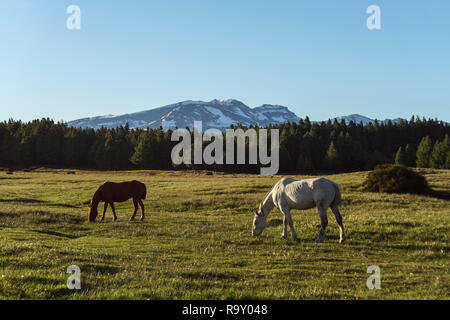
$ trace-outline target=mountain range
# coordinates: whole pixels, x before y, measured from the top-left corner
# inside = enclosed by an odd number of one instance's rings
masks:
[[[91,128],[98,129],[102,127],[109,128],[115,128],[128,123],[130,128],[151,128],[153,129],[161,127],[165,130],[180,128],[193,127],[195,121],[202,121],[203,129],[215,128],[224,131],[232,125],[236,125],[241,124],[245,126],[256,125],[260,127],[264,127],[270,124],[275,125],[288,122],[297,122],[301,119],[286,107],[278,105],[265,104],[258,107],[252,108],[237,100],[232,99],[224,100],[218,100],[216,99],[208,102],[189,100],[145,111],[115,116],[111,115],[85,118],[68,122],[70,127]],[[365,124],[372,123],[376,120],[356,114],[352,115],[337,117],[338,122],[344,120],[348,123],[352,121]],[[400,118],[391,120],[393,124],[401,121]],[[378,121],[381,123],[387,123],[389,119]]]

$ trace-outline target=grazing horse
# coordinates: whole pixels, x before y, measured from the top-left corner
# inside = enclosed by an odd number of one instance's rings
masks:
[[[117,218],[115,211],[114,202],[123,202],[133,198],[133,201],[135,209],[129,221],[133,221],[138,210],[138,204],[140,205],[142,214],[141,217],[141,222],[144,218],[144,205],[141,199],[146,199],[146,193],[147,193],[145,184],[135,180],[133,181],[118,183],[106,182],[99,187],[95,193],[89,205],[88,204],[89,210],[88,216],[89,222],[94,222],[98,214],[98,205],[102,200],[105,203],[103,213],[101,220],[102,222],[104,220],[106,211],[109,203],[111,207],[115,222]]]
[[[325,236],[325,231],[328,223],[327,214],[327,209],[330,207],[335,216],[338,225],[340,230],[340,243],[345,242],[345,234],[341,216],[339,210],[339,205],[341,201],[341,195],[339,185],[334,182],[324,178],[317,178],[302,180],[297,180],[290,178],[284,178],[277,182],[261,203],[258,210],[255,212],[255,216],[253,222],[253,236],[259,236],[267,225],[266,219],[272,209],[276,206],[284,215],[283,223],[284,227],[281,237],[286,239],[287,235],[287,224],[290,227],[293,240],[298,240],[291,216],[290,209],[296,209],[305,210],[317,207],[321,221],[321,228],[317,237],[316,242],[322,242]]]

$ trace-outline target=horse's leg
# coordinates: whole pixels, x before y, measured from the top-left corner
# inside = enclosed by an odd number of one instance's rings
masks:
[[[341,215],[338,206],[331,208],[333,213],[334,213],[337,223],[339,227],[340,233],[340,238],[339,243],[344,243],[346,238],[345,235],[344,228]]]
[[[145,217],[144,210],[144,205],[141,199],[139,199],[138,202],[141,208],[141,212],[142,212],[140,220],[143,221]]]
[[[115,207],[113,202],[110,203],[110,205],[113,213],[113,217],[114,215],[113,221],[116,221],[117,219],[116,213],[115,211]]]
[[[106,211],[107,211],[108,204],[105,200],[104,207],[102,217],[100,221],[101,222],[104,220]]]
[[[285,214],[283,212],[283,231],[281,235],[282,240],[283,238],[287,238],[287,231],[288,221]]]
[[[319,216],[321,220],[321,228],[316,239],[316,242],[321,242],[324,240],[327,224],[328,224],[327,213],[326,214],[327,209],[323,205],[319,203],[317,206],[318,208]]]
[[[289,225],[292,235],[293,240],[296,241],[298,240],[296,232],[294,227],[292,218],[289,209],[285,207],[281,207],[281,211],[284,215],[284,221],[286,221]],[[284,232],[287,236],[287,228],[285,223],[284,228]]]
[[[137,199],[133,198],[134,207],[134,211],[130,219],[130,221],[133,221],[135,218],[136,213],[138,209],[138,203]]]

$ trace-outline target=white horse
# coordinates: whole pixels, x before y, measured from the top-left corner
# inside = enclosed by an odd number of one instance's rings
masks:
[[[321,221],[321,228],[317,237],[316,242],[322,242],[325,236],[325,231],[328,223],[327,214],[327,210],[329,206],[334,214],[340,230],[340,243],[345,242],[345,234],[341,216],[338,207],[341,201],[341,195],[339,185],[334,182],[324,178],[318,178],[301,180],[297,180],[290,178],[284,178],[278,181],[262,202],[254,215],[252,236],[259,236],[263,231],[267,225],[266,219],[272,209],[276,206],[284,215],[283,223],[284,227],[281,238],[287,238],[287,225],[289,224],[291,231],[293,240],[298,240],[291,216],[290,209],[297,209],[303,210],[317,207]]]

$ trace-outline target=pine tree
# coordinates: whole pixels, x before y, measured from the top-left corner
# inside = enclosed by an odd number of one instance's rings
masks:
[[[416,155],[416,163],[417,167],[424,168],[429,168],[430,166],[430,160],[432,149],[432,144],[431,140],[429,136],[423,137],[419,145]]]
[[[395,163],[398,164],[402,165],[407,166],[407,159],[406,154],[402,147],[400,147],[397,152],[395,158]]]
[[[416,165],[416,151],[414,147],[410,144],[407,144],[405,150],[406,162],[406,166],[409,167],[415,167]]]
[[[75,130],[70,131],[64,135],[63,146],[63,164],[68,167],[75,167],[79,165],[78,157],[80,153],[80,151],[76,143],[76,139],[77,139],[76,135]]]
[[[88,154],[88,166],[100,169],[106,169],[107,167],[106,153],[105,146],[105,139],[102,137],[98,137],[95,142],[90,148]]]
[[[337,169],[340,163],[339,158],[338,152],[335,146],[333,141],[332,140],[327,151],[326,158],[326,159],[329,169]]]
[[[430,159],[430,165],[431,167],[436,169],[443,168],[445,164],[446,158],[446,152],[445,147],[443,142],[436,141],[436,142],[432,150],[431,156]]]
[[[430,164],[432,168],[443,169],[446,167],[446,162],[447,154],[450,150],[450,142],[449,137],[447,134],[442,142],[436,141],[432,151],[430,160]]]
[[[300,155],[298,158],[296,166],[296,171],[299,173],[309,173],[313,172],[314,169],[313,164],[310,158],[304,155]]]
[[[150,136],[150,132],[142,132],[138,139],[138,142],[135,151],[130,160],[133,164],[143,169],[155,169],[155,159],[153,150],[152,141]]]
[[[444,165],[445,170],[446,169],[450,169],[450,151],[447,152],[445,167]]]
[[[279,154],[280,160],[280,171],[285,172],[293,171],[291,170],[293,169],[292,160],[290,154],[286,147],[285,148],[284,144],[280,144]]]
[[[124,127],[119,127],[117,133],[115,143],[116,141],[116,145],[115,156],[116,162],[115,167],[119,169],[125,169],[129,168],[131,163],[130,160],[134,152],[134,148],[130,141],[130,136],[128,124]]]
[[[447,133],[444,138],[443,143],[446,154],[446,158],[445,162],[443,166],[444,169],[450,169],[450,139],[448,135]]]

